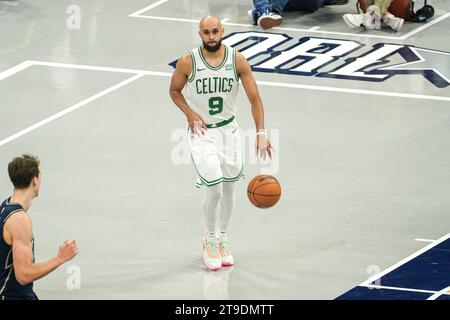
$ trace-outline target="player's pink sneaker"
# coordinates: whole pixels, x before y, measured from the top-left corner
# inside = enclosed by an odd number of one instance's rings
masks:
[[[229,248],[227,238],[226,236],[221,235],[219,238],[219,248],[222,262],[222,266],[226,267],[231,266],[233,266],[234,262],[233,257]]]
[[[204,262],[207,267],[208,268],[213,271],[216,271],[220,269],[222,265],[222,262],[220,254],[219,245],[217,238],[208,236],[206,233],[203,238],[203,256]]]

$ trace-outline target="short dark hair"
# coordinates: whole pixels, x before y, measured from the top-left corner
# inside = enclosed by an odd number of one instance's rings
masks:
[[[30,154],[23,154],[22,156],[14,158],[8,165],[8,171],[10,179],[16,189],[24,189],[29,187],[31,183],[33,178],[38,177],[40,173],[39,167],[40,163],[38,157]]]

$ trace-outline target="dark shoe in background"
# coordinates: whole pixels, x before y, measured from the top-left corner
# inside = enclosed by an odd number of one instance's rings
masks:
[[[329,1],[325,1],[325,5],[344,5],[348,4],[349,1],[347,0],[327,0]]]

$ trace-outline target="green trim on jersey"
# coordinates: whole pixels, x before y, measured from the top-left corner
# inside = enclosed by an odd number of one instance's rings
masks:
[[[201,186],[206,185],[204,186],[209,187],[214,186],[218,184],[223,183],[223,182],[222,178],[220,181],[214,183],[208,184],[207,184],[202,181],[202,184],[201,185],[197,185],[196,183],[196,186],[197,188],[201,188]]]
[[[216,128],[224,126],[232,122],[235,118],[235,116],[232,116],[232,117],[226,120],[224,120],[220,122],[213,124],[206,124],[206,127],[209,128]]]
[[[194,80],[196,72],[196,63],[193,52],[192,51],[191,49],[189,52],[190,56],[191,54],[192,62],[192,72],[191,77],[188,78],[188,81],[191,82]]]
[[[210,66],[206,60],[206,59],[203,55],[203,53],[201,47],[198,48],[199,54],[202,60],[206,67],[212,70],[218,70],[222,68],[225,64],[227,60],[228,56],[228,48],[225,44],[225,53],[224,58],[222,62],[218,67],[214,67]]]
[[[222,182],[235,182],[237,181],[244,176],[243,173],[243,165],[240,172],[235,178],[230,178],[222,177],[223,181],[219,181],[220,179],[217,180],[217,182],[207,185],[202,179],[199,175],[200,183],[197,181],[196,180],[195,186],[196,188],[200,188],[204,185],[209,186],[213,186]]]
[[[204,184],[208,187],[216,185],[223,182],[223,178],[220,178],[211,182],[208,182],[204,181],[204,178],[200,177],[201,181],[202,179],[203,184]]]
[[[217,179],[210,181],[206,180],[205,178],[201,176],[195,164],[195,162],[191,153],[191,158],[194,165],[194,167],[201,181],[207,186],[213,186],[219,183],[223,182],[223,177],[221,177]]]
[[[233,49],[233,58],[232,60],[233,64],[233,68],[236,80],[239,81],[239,77],[237,72],[236,55],[236,49]]]
[[[242,177],[243,173],[243,164],[239,173],[236,177],[232,178],[229,178],[223,177],[223,181],[226,182],[233,182],[237,181]]]

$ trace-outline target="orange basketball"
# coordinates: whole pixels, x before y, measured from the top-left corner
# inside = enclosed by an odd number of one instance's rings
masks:
[[[277,203],[280,198],[281,194],[281,188],[280,184],[276,178],[270,175],[256,175],[250,182],[247,189],[247,194],[249,199],[252,204],[259,208],[268,208],[273,206]]]

